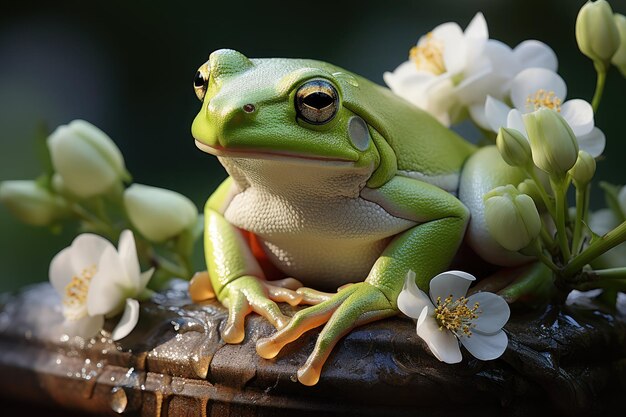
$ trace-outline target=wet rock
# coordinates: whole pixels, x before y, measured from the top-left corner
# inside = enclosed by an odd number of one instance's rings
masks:
[[[505,329],[509,336],[509,347],[501,358],[487,363],[474,359],[465,351],[463,363],[449,366],[436,360],[415,333],[414,321],[403,318],[393,318],[364,326],[352,332],[339,343],[328,361],[317,386],[305,387],[296,382],[296,372],[313,348],[317,332],[312,331],[287,347],[273,360],[261,359],[255,352],[255,340],[273,333],[273,328],[259,316],[251,315],[246,324],[246,338],[241,345],[228,345],[220,340],[220,330],[228,313],[216,301],[193,305],[187,297],[186,283],[176,281],[170,289],[143,303],[138,326],[128,337],[116,343],[109,339],[106,330],[101,337],[88,340],[63,336],[60,303],[54,290],[47,284],[37,285],[3,298],[0,323],[0,396],[40,407],[51,406],[68,411],[149,416],[231,416],[410,415],[438,416],[461,412],[465,415],[525,415],[529,413],[579,415],[599,415],[626,405],[622,396],[626,386],[626,319],[586,307],[548,307],[526,311],[515,311]],[[292,315],[295,310],[283,304],[283,313]]]

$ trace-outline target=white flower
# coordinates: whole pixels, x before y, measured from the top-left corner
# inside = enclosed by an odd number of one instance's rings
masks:
[[[138,322],[139,304],[136,299],[143,293],[154,269],[141,273],[132,231],[126,230],[121,233],[118,250],[107,240],[97,235],[86,233],[75,238],[70,247],[64,249],[55,256],[50,265],[49,276],[51,283],[62,298],[65,327],[68,334],[87,338],[95,336],[102,328],[106,317],[112,317],[123,311],[123,315],[112,333],[112,338],[117,341],[129,334]]]
[[[595,158],[603,152],[605,145],[605,137],[601,130],[594,126],[594,114],[591,105],[582,99],[574,99],[565,101],[567,90],[566,84],[556,72],[543,68],[528,68],[517,74],[511,83],[510,99],[514,107],[510,107],[502,101],[490,96],[485,99],[485,120],[488,125],[484,126],[498,133],[500,127],[506,127],[516,129],[528,137],[521,115],[543,108],[548,108],[558,111],[566,121],[576,136],[579,147]]]
[[[400,65],[392,72],[386,72],[383,78],[392,91],[412,103],[430,113],[446,126],[456,122],[463,109],[467,106],[472,117],[484,120],[484,101],[487,95],[502,97],[507,93],[510,80],[520,71],[531,66],[543,67],[556,70],[557,62],[556,55],[547,45],[535,40],[524,41],[514,49],[496,40],[488,39],[488,28],[482,13],[477,13],[464,32],[455,22],[444,23],[420,38],[416,46],[411,49],[408,60]]]
[[[430,113],[446,125],[450,124],[450,111],[456,103],[452,94],[453,87],[464,80],[470,83],[477,73],[481,73],[486,61],[479,59],[482,53],[488,38],[488,29],[482,13],[477,13],[463,33],[459,25],[453,22],[448,22],[440,25],[427,34],[421,37],[416,46],[411,49],[409,59],[398,67],[392,72],[386,72],[383,77],[388,86],[397,94]]]
[[[461,271],[448,271],[435,276],[430,283],[430,298],[416,286],[414,271],[408,271],[403,289],[397,299],[398,308],[406,315],[417,320],[417,333],[427,344],[431,351],[440,361],[448,363],[458,363],[462,359],[459,342],[475,357],[481,360],[491,360],[500,357],[508,346],[508,338],[502,328],[509,319],[510,309],[505,300],[496,294],[485,292],[479,292],[466,298],[468,288],[475,279],[472,275]]]

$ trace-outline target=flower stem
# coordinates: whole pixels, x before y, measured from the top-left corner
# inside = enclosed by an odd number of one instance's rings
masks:
[[[571,276],[577,272],[583,267],[607,251],[620,244],[626,241],[626,220],[615,228],[607,233],[601,238],[593,242],[582,252],[571,260],[562,271],[564,276]]]
[[[617,279],[626,279],[626,267],[618,267],[616,268],[612,268],[599,270],[595,270],[588,273],[590,276],[604,279],[607,278],[612,279],[610,278]]]
[[[592,101],[592,106],[594,113],[597,113],[598,108],[601,100],[605,84],[606,78],[606,71],[603,67],[596,66],[597,78],[596,87]]]
[[[575,182],[576,192],[576,216],[572,247],[572,253],[575,255],[579,254],[582,246],[582,236],[583,224],[586,222],[589,203],[589,197],[590,185],[588,184],[583,185]]]
[[[556,212],[555,222],[557,230],[557,238],[563,259],[564,264],[570,261],[571,256],[566,229],[566,183],[561,179],[551,182],[554,190],[556,205],[555,213]]]

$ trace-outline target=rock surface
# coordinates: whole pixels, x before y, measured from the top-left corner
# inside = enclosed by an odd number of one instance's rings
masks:
[[[29,406],[52,407],[70,412],[156,416],[321,416],[332,415],[439,416],[462,412],[464,416],[526,415],[530,413],[576,415],[600,415],[625,406],[623,395],[626,388],[626,318],[583,308],[549,306],[533,311],[515,311],[505,328],[510,340],[508,349],[499,360],[484,362],[474,359],[464,350],[464,361],[456,365],[443,364],[436,360],[417,336],[412,320],[398,317],[364,326],[352,332],[339,343],[327,363],[318,386],[306,387],[296,382],[296,372],[313,348],[318,331],[311,331],[282,351],[275,360],[264,360],[255,353],[255,340],[272,333],[273,328],[259,316],[251,315],[246,324],[246,338],[241,345],[228,345],[220,340],[220,330],[227,311],[216,302],[195,305],[187,298],[186,283],[176,281],[170,290],[156,295],[151,302],[143,303],[138,327],[131,335],[115,344],[106,335],[90,340],[63,336],[60,301],[49,284],[37,285],[0,299],[0,396],[16,402],[11,406],[26,411]],[[291,315],[295,310],[284,304],[284,312]]]

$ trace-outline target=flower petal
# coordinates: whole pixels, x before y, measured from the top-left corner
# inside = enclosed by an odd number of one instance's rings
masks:
[[[79,336],[86,339],[92,338],[98,334],[104,325],[104,315],[98,315],[96,316],[86,316],[83,318],[76,320],[66,320],[63,325],[63,329],[68,336]]]
[[[508,338],[505,332],[501,330],[495,334],[485,335],[478,333],[473,333],[470,337],[463,336],[458,339],[468,351],[476,358],[484,361],[496,359],[502,355],[506,349],[508,344]]]
[[[583,150],[590,154],[593,158],[600,156],[603,152],[605,147],[606,141],[605,135],[603,133],[598,127],[594,127],[590,132],[584,135],[577,137],[579,148],[581,150]]]
[[[435,40],[443,43],[443,57],[445,68],[447,73],[454,75],[462,72],[466,65],[467,61],[467,46],[460,27],[455,22],[449,22],[438,26],[432,31],[432,35]]]
[[[116,312],[121,307],[129,289],[126,284],[125,272],[120,258],[115,248],[111,247],[106,249],[98,266],[98,270],[92,279],[89,288],[87,296],[87,307],[89,315],[108,315]]]
[[[49,280],[57,292],[62,296],[64,295],[67,286],[76,274],[76,271],[73,266],[71,253],[72,249],[68,247],[59,252],[52,260],[49,269]]]
[[[507,127],[507,118],[511,108],[501,101],[494,98],[488,95],[485,104],[485,115],[488,122],[491,130],[498,133],[500,127]]]
[[[74,270],[77,273],[88,267],[99,264],[100,258],[106,249],[111,249],[115,250],[115,248],[109,241],[102,237],[91,233],[84,233],[76,237],[71,244],[72,262]]]
[[[592,106],[584,100],[580,99],[572,99],[574,100],[569,100],[564,103],[561,108],[561,116],[567,121],[573,132],[577,136],[581,136],[590,132],[594,126],[594,115]]]
[[[487,40],[489,36],[487,24],[483,14],[481,12],[477,12],[466,28],[464,32],[465,37],[477,39]]]
[[[451,295],[453,299],[457,299],[466,295],[468,289],[475,277],[468,273],[461,271],[452,270],[444,272],[434,277],[430,282],[430,297],[434,304],[439,296],[442,300]]]
[[[527,40],[522,42],[514,48],[513,52],[518,61],[524,69],[535,67],[544,68],[556,72],[558,65],[558,60],[556,54],[549,46],[542,42],[535,40]]]
[[[139,290],[137,292],[138,294],[145,289],[153,274],[155,270],[154,266],[146,271],[142,273],[141,272],[139,286],[137,290]]]
[[[547,92],[553,92],[555,96],[564,101],[566,96],[567,90],[566,84],[560,76],[556,73],[547,69],[541,68],[529,68],[520,72],[513,80],[511,84],[511,99],[515,108],[524,113],[535,108],[528,108],[527,102],[528,96],[533,96],[541,89]]]
[[[115,341],[119,340],[127,336],[135,327],[138,321],[139,317],[139,302],[134,299],[126,299],[125,308],[124,312],[120,320],[112,332],[112,339]]]
[[[460,362],[462,358],[457,338],[448,330],[439,330],[439,326],[433,316],[434,310],[425,306],[417,323],[416,334],[424,340],[435,357],[440,361],[451,364]]]
[[[487,130],[491,130],[491,127],[486,116],[485,105],[480,103],[478,104],[474,104],[469,106],[468,108],[471,118],[476,124],[482,128]]]
[[[518,63],[514,56],[513,50],[509,46],[502,42],[493,39],[489,39],[486,44],[484,50],[486,58],[491,62],[495,74],[500,75],[505,80],[510,80],[521,70]]]
[[[468,307],[473,307],[475,303],[479,303],[479,313],[478,318],[473,321],[475,331],[484,334],[492,334],[501,330],[508,320],[510,316],[510,309],[508,303],[501,297],[490,292],[479,292],[468,297]]]
[[[528,135],[523,121],[522,115],[520,111],[516,109],[511,109],[507,116],[507,127],[517,130],[526,138],[528,139]]]
[[[432,305],[428,296],[428,295],[418,288],[415,282],[415,272],[409,271],[406,276],[403,289],[400,293],[397,300],[397,305],[400,311],[409,317],[414,319],[418,319],[424,308]]]
[[[128,230],[125,230],[121,233],[118,246],[119,245],[118,254],[124,268],[130,284],[138,291],[141,284],[140,269],[134,237],[132,231]]]

